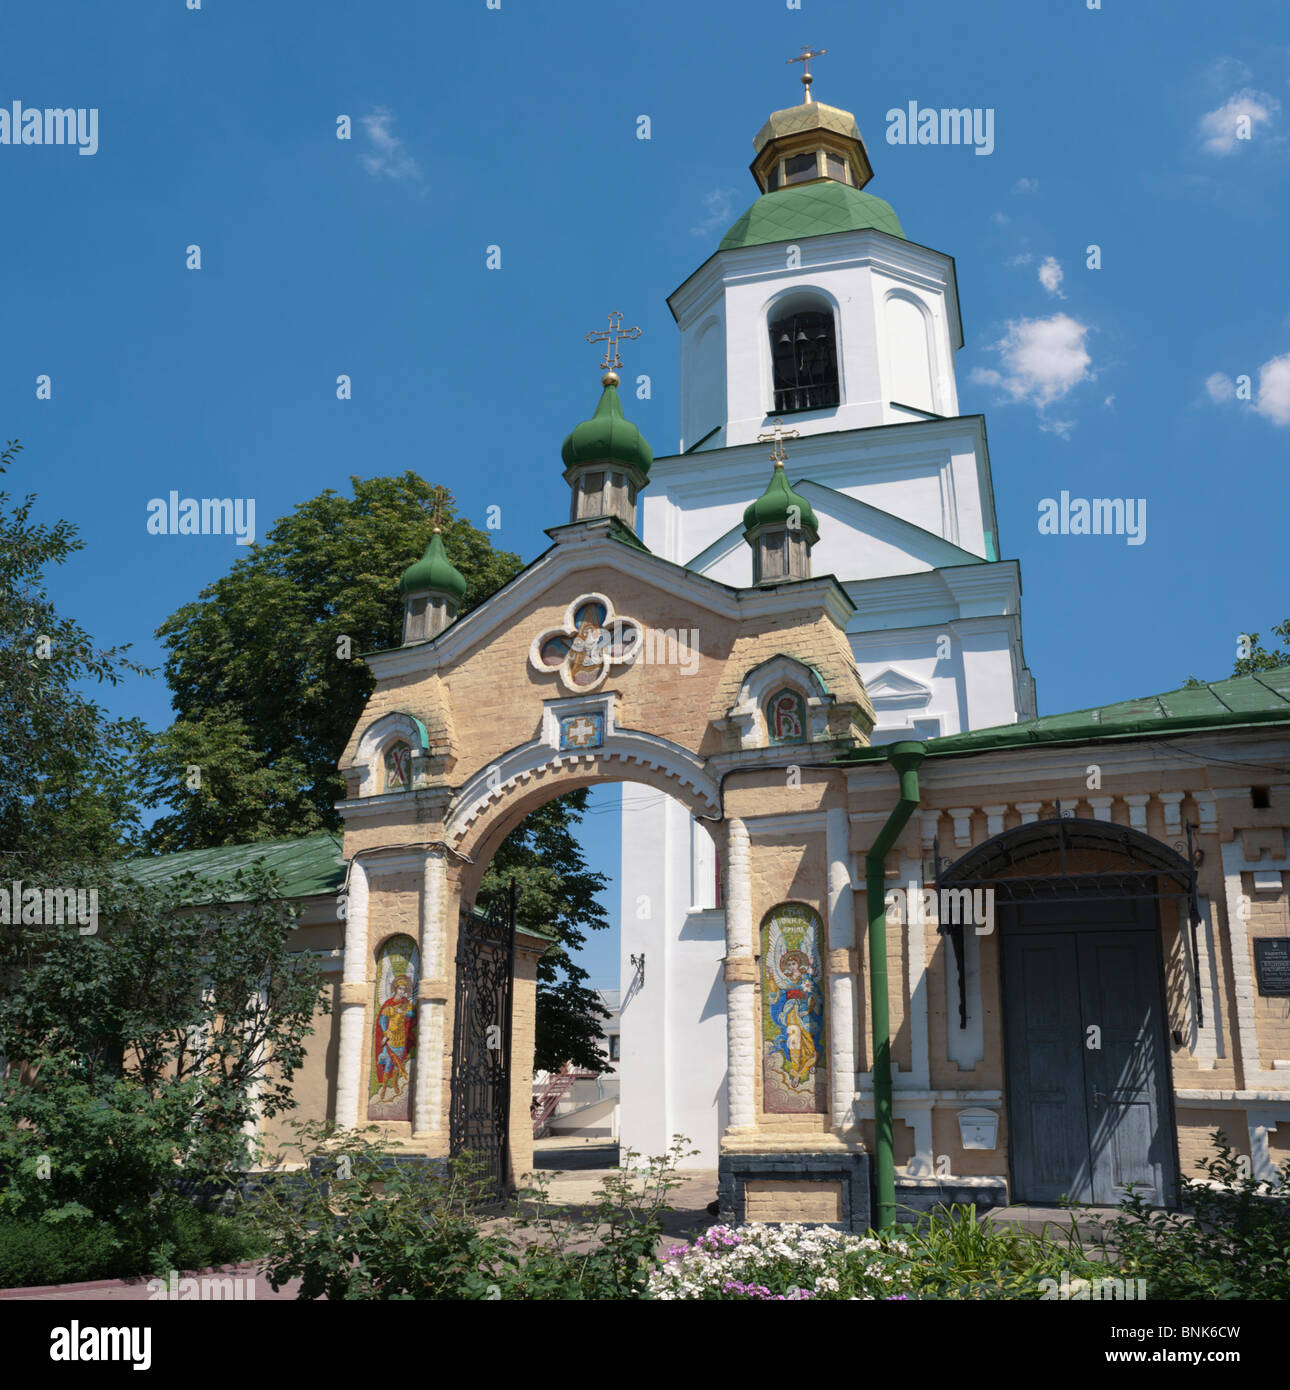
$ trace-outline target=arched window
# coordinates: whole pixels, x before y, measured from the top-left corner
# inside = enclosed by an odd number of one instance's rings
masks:
[[[386,792],[405,790],[410,786],[411,776],[411,746],[404,742],[396,742],[387,749],[384,759],[385,782],[384,787]]]
[[[774,399],[773,414],[785,414],[837,406],[840,400],[836,340],[833,314],[827,305],[816,299],[793,298],[776,308],[769,324]]]
[[[804,700],[798,692],[790,688],[783,688],[770,697],[765,709],[770,743],[806,742],[806,721]]]

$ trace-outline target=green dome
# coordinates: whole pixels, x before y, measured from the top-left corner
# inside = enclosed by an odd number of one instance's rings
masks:
[[[593,418],[579,423],[563,442],[561,453],[566,467],[611,461],[635,468],[643,475],[647,475],[653,460],[652,450],[635,425],[626,419],[623,413],[616,386],[612,381],[605,386]]]
[[[820,180],[767,193],[757,200],[726,233],[717,249],[722,251],[781,242],[788,242],[828,233],[873,229],[904,239],[904,233],[895,212],[887,202],[848,184],[832,180]]]
[[[446,554],[440,532],[436,528],[421,559],[408,568],[402,577],[399,588],[402,593],[430,590],[445,594],[459,605],[465,594],[468,582],[451,563]]]
[[[818,538],[818,526],[816,516],[808,501],[791,488],[782,464],[774,468],[770,482],[762,496],[747,507],[744,513],[744,529],[746,534],[761,525],[786,523],[790,517],[790,508],[796,508],[798,526],[806,535],[812,545]]]

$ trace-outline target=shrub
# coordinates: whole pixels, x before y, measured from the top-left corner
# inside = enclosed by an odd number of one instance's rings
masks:
[[[1151,1300],[1290,1299],[1290,1162],[1270,1181],[1256,1179],[1250,1173],[1248,1160],[1234,1152],[1221,1129],[1211,1136],[1217,1154],[1196,1161],[1203,1178],[1182,1178],[1180,1210],[1151,1210],[1142,1194],[1132,1188],[1107,1227],[1108,1242],[1116,1251],[1116,1266],[1127,1276],[1145,1278]]]
[[[55,1224],[34,1220],[16,1220],[0,1223],[0,1287],[15,1287],[73,1282],[111,1276],[117,1273],[120,1265],[121,1243],[110,1226],[103,1222],[79,1221]]]
[[[551,1204],[548,1181],[540,1177],[523,1192],[509,1217],[489,1205],[480,1165],[467,1156],[445,1161],[400,1161],[373,1129],[336,1135],[314,1124],[300,1126],[296,1150],[309,1166],[290,1183],[266,1184],[250,1208],[269,1246],[263,1269],[275,1289],[299,1277],[301,1299],[602,1299],[634,1297],[644,1293],[681,1144],[637,1170],[611,1174],[602,1184],[586,1220]]]

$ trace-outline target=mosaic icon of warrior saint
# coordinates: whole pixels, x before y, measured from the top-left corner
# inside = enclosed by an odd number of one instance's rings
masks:
[[[378,954],[375,1005],[372,1036],[372,1069],[369,1087],[369,1119],[410,1119],[411,1065],[415,1042],[417,950],[411,938],[396,937],[385,943]]]
[[[825,1109],[824,1009],[819,952],[818,916],[805,907],[775,913],[763,928],[763,1057],[764,1109],[769,1113],[817,1113]]]

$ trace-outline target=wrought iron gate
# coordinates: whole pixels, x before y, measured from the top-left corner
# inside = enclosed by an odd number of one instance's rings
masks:
[[[483,1162],[493,1191],[500,1196],[506,1188],[509,1151],[510,1070],[516,888],[513,881],[507,893],[494,895],[486,912],[470,911],[461,915],[458,937],[450,1105],[450,1153],[455,1156],[468,1152]]]

